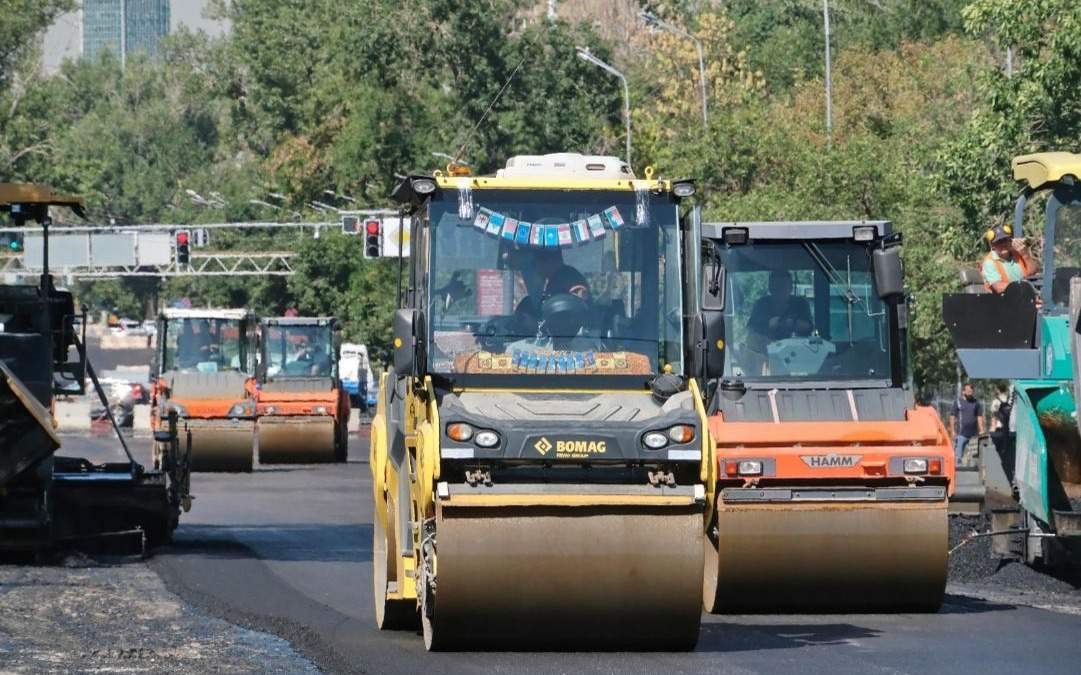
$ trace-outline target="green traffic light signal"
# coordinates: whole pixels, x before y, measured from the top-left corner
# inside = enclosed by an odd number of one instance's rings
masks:
[[[9,249],[14,252],[19,252],[22,248],[22,242],[16,239],[12,239],[8,245]]]

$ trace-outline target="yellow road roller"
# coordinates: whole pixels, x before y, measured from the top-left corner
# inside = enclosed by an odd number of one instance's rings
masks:
[[[254,316],[245,309],[170,309],[163,311],[158,321],[153,370],[156,376],[152,394],[152,425],[155,431],[163,424],[171,411],[176,411],[184,440],[191,433],[191,467],[193,471],[251,471],[253,466],[253,450],[255,418],[254,343]],[[157,463],[164,449],[159,447],[155,453]]]
[[[706,439],[706,416],[685,337],[701,327],[696,318],[697,211],[680,206],[695,191],[693,182],[634,178],[628,165],[614,157],[565,154],[514,157],[493,177],[472,177],[460,168],[404,178],[392,194],[409,218],[410,258],[398,261],[403,291],[393,324],[393,365],[383,374],[371,434],[374,511],[373,572],[376,623],[383,629],[420,627],[427,649],[497,648],[685,650],[695,646],[700,624],[705,515],[711,511],[713,447]]]

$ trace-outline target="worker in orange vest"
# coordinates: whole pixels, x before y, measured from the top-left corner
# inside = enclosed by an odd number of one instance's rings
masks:
[[[1008,225],[1000,225],[988,230],[984,236],[990,247],[990,251],[984,258],[981,270],[985,288],[997,294],[1003,293],[1010,283],[1020,281],[1036,271],[1037,267],[1023,239],[1013,238],[1012,228]]]

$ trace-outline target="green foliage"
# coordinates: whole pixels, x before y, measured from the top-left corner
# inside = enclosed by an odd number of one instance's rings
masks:
[[[0,92],[7,90],[18,70],[33,65],[29,57],[33,54],[36,41],[57,16],[74,8],[74,0],[0,0]]]
[[[978,81],[979,102],[962,134],[943,152],[941,174],[951,197],[961,207],[965,218],[957,224],[953,236],[961,247],[973,254],[980,250],[979,234],[991,219],[1005,217],[1020,187],[1011,180],[1010,159],[1017,154],[1049,150],[1077,151],[1081,122],[1081,46],[1076,38],[1081,32],[1081,6],[1064,0],[977,0],[964,9],[966,28],[971,34],[988,36],[1002,53],[1013,44],[1016,52],[1014,76],[1009,78],[1002,68],[987,69]]]

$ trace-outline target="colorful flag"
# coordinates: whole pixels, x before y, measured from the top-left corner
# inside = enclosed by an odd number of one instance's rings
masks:
[[[604,236],[605,230],[600,215],[595,214],[588,217],[588,224],[591,235],[595,238]]]
[[[590,240],[589,228],[585,220],[577,220],[572,223],[571,227],[576,240],[581,243]]]
[[[561,224],[557,226],[557,233],[559,246],[569,246],[573,244],[570,226],[569,224]]]
[[[533,246],[542,247],[544,246],[544,225],[538,224],[533,224],[531,232],[530,241]]]
[[[486,230],[487,234],[498,236],[504,223],[504,215],[497,213],[490,213],[489,220]]]
[[[558,247],[559,243],[558,232],[556,225],[545,225],[545,247]]]
[[[612,229],[615,230],[623,227],[625,223],[617,207],[613,206],[605,210],[604,214],[611,225]]]
[[[473,225],[483,231],[487,228],[491,214],[489,210],[484,208],[480,208],[477,213]]]
[[[514,240],[518,223],[517,219],[506,217],[503,224],[501,238],[512,241]]]
[[[529,243],[531,229],[531,224],[523,222],[518,222],[515,238],[515,244],[526,245]]]

